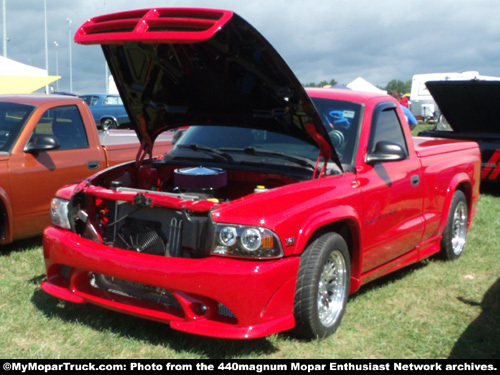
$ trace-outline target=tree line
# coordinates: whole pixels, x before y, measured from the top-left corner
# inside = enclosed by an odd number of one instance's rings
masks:
[[[404,81],[393,79],[384,87],[376,86],[379,88],[388,92],[395,90],[399,91],[403,94],[410,93],[411,89],[412,80],[411,79]],[[318,83],[311,82],[303,85],[306,87],[315,87],[334,86],[338,84],[338,83],[334,78],[329,81],[324,80]]]

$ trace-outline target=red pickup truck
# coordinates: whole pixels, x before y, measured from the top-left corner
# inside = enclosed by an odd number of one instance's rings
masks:
[[[174,329],[195,334],[226,338],[255,338],[294,328],[298,334],[311,338],[332,334],[339,326],[349,296],[364,283],[438,253],[446,259],[457,259],[462,252],[479,195],[480,155],[477,143],[413,137],[397,102],[389,96],[334,89],[304,89],[280,56],[256,30],[231,11],[199,9],[150,9],[115,14],[93,18],[79,29],[74,40],[84,44],[102,44],[109,66],[132,115],[141,125],[138,136],[150,143],[162,130],[182,126],[189,126],[172,150],[160,159],[149,159],[108,169],[83,182],[60,190],[53,202],[53,224],[44,231],[44,256],[48,275],[41,288],[53,296],[76,303],[91,303],[120,312],[167,323]]]
[[[77,182],[100,170],[126,161],[135,160],[139,149],[139,141],[134,131],[114,131],[98,134],[94,121],[88,107],[81,98],[60,95],[1,95],[0,100],[0,244],[6,244],[19,239],[40,235],[45,227],[51,223],[49,209],[50,203],[56,191],[63,185]],[[155,152],[164,153],[170,150],[172,143],[166,134],[156,146]]]

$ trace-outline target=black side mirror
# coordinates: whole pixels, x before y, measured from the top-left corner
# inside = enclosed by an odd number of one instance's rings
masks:
[[[35,134],[30,140],[23,151],[30,153],[34,153],[42,151],[47,151],[56,149],[60,147],[60,143],[57,138],[53,135],[43,134]]]
[[[399,144],[387,141],[380,141],[375,145],[375,150],[367,155],[366,160],[366,164],[372,164],[382,162],[391,162],[403,160],[407,157],[406,153],[403,147]]]

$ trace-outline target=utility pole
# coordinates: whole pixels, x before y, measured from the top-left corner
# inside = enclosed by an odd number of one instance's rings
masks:
[[[6,59],[7,57],[7,40],[6,21],[6,0],[2,0],[2,14],[3,34],[3,55]]]
[[[69,45],[69,54],[70,74],[70,91],[72,94],[73,90],[72,71],[72,47],[71,28],[72,20],[69,18],[67,18],[66,21],[68,24]]]

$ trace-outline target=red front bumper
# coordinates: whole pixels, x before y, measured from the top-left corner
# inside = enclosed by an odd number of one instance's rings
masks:
[[[44,233],[44,254],[48,277],[42,284],[42,289],[53,296],[75,303],[91,303],[136,316],[167,323],[174,329],[186,332],[214,337],[243,339],[261,337],[289,329],[294,327],[293,304],[296,279],[299,265],[299,257],[293,257],[269,261],[255,261],[213,257],[201,259],[187,259],[156,256],[118,249],[86,240],[71,232],[50,226]],[[105,275],[129,283],[151,289],[159,290],[174,297],[176,301],[174,306],[157,303],[104,290],[91,283],[93,274]],[[232,312],[221,314],[221,305],[224,311]]]

